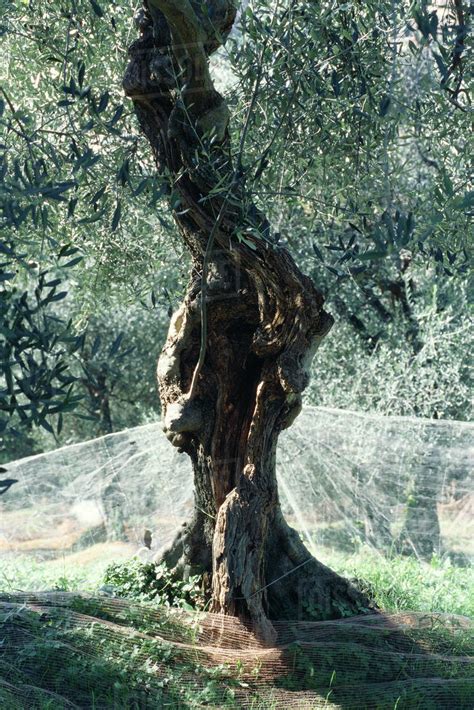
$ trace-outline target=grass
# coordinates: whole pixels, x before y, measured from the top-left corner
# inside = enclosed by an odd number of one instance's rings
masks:
[[[46,562],[40,562],[27,556],[20,555],[14,558],[0,560],[0,590],[8,592],[57,590],[74,591],[95,591],[101,586],[103,577],[108,564],[107,560],[98,560],[83,566],[79,566],[69,561],[65,558]]]
[[[320,557],[323,562],[344,576],[357,580],[358,586],[368,591],[379,607],[388,612],[417,611],[456,614],[474,618],[474,567],[456,567],[447,560],[433,559],[431,563],[419,561],[415,558],[399,556],[385,557],[368,548],[351,555],[322,550]],[[110,579],[106,576],[106,569],[111,561],[111,551],[104,545],[86,560],[74,555],[46,562],[39,562],[24,556],[0,560],[0,589],[4,591],[62,590],[69,591],[96,591]]]
[[[29,555],[23,554],[0,557],[0,590],[7,591],[28,591],[51,590],[82,591],[95,592],[103,583],[105,572],[111,561],[118,561],[130,558],[132,547],[118,543],[99,543],[89,548],[70,554],[61,556],[45,561],[41,561]]]
[[[314,700],[300,707],[310,710],[335,707],[346,710],[369,707],[377,710],[426,709],[444,707],[469,708],[473,690],[472,679],[466,676],[471,667],[457,657],[474,653],[472,635],[460,628],[454,632],[450,622],[442,618],[427,629],[406,630],[401,647],[399,636],[376,632],[365,643],[364,634],[341,627],[311,649],[297,643],[286,651],[289,671],[275,679],[272,689],[260,684],[258,662],[253,677],[243,676],[239,662],[205,668],[198,655],[183,655],[181,646],[166,641],[169,620],[160,628],[147,612],[156,602],[144,602],[143,583],[150,571],[138,562],[116,565],[106,571],[112,555],[105,545],[89,555],[39,563],[26,556],[0,561],[0,587],[3,591],[76,590],[96,591],[112,583],[116,593],[139,600],[129,612],[113,613],[99,598],[74,602],[71,609],[96,620],[81,628],[68,617],[20,606],[14,612],[2,610],[4,634],[0,633],[0,660],[0,706],[20,710],[29,706],[45,710],[66,708],[60,696],[91,710],[136,710],[162,708],[241,708],[242,692],[254,710],[284,707],[284,702],[269,699],[268,693],[312,691]],[[429,564],[405,557],[384,558],[367,549],[351,555],[322,550],[322,560],[370,592],[377,604],[388,612],[419,611],[471,616],[474,611],[474,572],[471,568],[454,566],[436,559]],[[173,603],[177,602],[166,582],[166,589]],[[354,705],[355,686],[359,705]],[[20,696],[14,694],[13,689],[20,689]],[[155,597],[163,604],[163,595]]]
[[[356,579],[359,586],[368,592],[381,609],[392,612],[414,611],[456,614],[474,618],[474,567],[460,567],[453,565],[447,560],[433,559],[430,564],[413,558],[401,556],[385,557],[368,548],[349,556],[333,552],[322,558],[324,562],[345,577]]]

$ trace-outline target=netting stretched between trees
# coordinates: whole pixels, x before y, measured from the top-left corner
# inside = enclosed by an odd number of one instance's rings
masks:
[[[432,554],[449,555],[455,561],[466,561],[472,553],[472,535],[474,425],[460,422],[379,416],[324,408],[306,407],[292,428],[282,434],[278,462],[279,483],[286,517],[311,546],[345,549],[365,545],[378,550],[395,549],[429,559]],[[144,530],[151,531],[150,558],[170,542],[193,508],[192,475],[188,457],[170,447],[157,422],[6,464],[7,476],[18,480],[1,500],[2,518],[0,543],[3,555],[27,552],[41,559],[50,559],[103,542],[123,541],[133,555],[143,544]]]
[[[473,646],[472,628],[466,618],[432,613],[385,614],[380,612],[336,621],[304,622],[275,622],[278,642],[269,649],[236,619],[211,614],[164,608],[98,595],[36,591],[30,588],[1,595],[2,630],[0,696],[4,707],[157,708],[165,707],[342,708],[470,708],[474,691],[472,662]],[[312,550],[372,550],[383,556],[395,551],[425,559],[447,556],[454,565],[468,565],[472,556],[472,460],[474,426],[465,423],[376,416],[307,406],[293,427],[282,436],[277,467],[285,514]],[[143,560],[153,560],[172,539],[192,510],[192,481],[188,458],[173,451],[156,423],[8,464],[6,477],[17,480],[1,499],[0,545],[3,559],[24,555],[47,564],[56,558],[75,565],[99,555],[111,562],[138,554]]]

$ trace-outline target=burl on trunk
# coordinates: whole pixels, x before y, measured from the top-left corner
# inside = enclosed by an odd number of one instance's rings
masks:
[[[240,616],[267,640],[274,636],[270,619],[330,618],[360,611],[368,601],[339,576],[313,558],[281,515],[275,471],[275,457],[278,434],[292,423],[301,408],[301,394],[308,382],[308,369],[317,346],[332,325],[332,319],[323,309],[323,299],[309,278],[301,273],[288,251],[274,243],[269,224],[247,195],[242,160],[246,128],[235,151],[230,146],[227,104],[214,87],[208,71],[208,56],[220,45],[234,23],[235,5],[229,0],[147,0],[135,18],[140,36],[129,48],[130,61],[123,80],[126,93],[133,101],[140,126],[150,143],[158,170],[172,195],[171,208],[192,260],[191,280],[183,303],[173,317],[157,370],[166,433],[172,444],[189,454],[193,462],[195,483],[195,512],[163,559],[179,573],[202,572],[209,581],[212,611]]]

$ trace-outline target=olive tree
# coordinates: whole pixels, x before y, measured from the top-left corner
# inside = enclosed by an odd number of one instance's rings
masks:
[[[35,0],[10,3],[1,31],[8,59],[0,99],[0,121],[4,151],[0,166],[1,248],[2,364],[2,428],[59,425],[63,414],[78,408],[81,381],[70,366],[84,343],[83,316],[118,288],[130,303],[148,298],[170,264],[177,273],[191,265],[184,301],[173,317],[157,371],[166,431],[171,442],[192,457],[195,473],[196,511],[164,558],[179,576],[202,571],[214,609],[250,619],[264,635],[272,636],[271,619],[297,616],[319,618],[355,612],[368,603],[350,585],[312,558],[284,520],[279,507],[274,464],[278,435],[298,413],[313,353],[332,325],[320,291],[332,290],[330,301],[372,352],[380,330],[403,312],[405,340],[415,355],[423,345],[413,317],[410,264],[434,261],[437,279],[467,272],[466,226],[473,199],[467,188],[466,118],[469,99],[465,84],[468,15],[462,2],[449,2],[443,14],[426,2],[307,3],[256,1],[245,4],[227,58],[233,77],[223,96],[216,90],[209,68],[232,28],[237,8],[227,0],[148,0],[136,14],[139,37],[131,44],[123,88],[132,101],[122,99],[120,81],[131,31],[128,1],[66,0],[60,4]],[[146,337],[160,341],[161,325],[152,323]],[[325,386],[320,364],[314,371],[316,389]],[[312,272],[316,286],[301,270]]]
[[[173,317],[157,369],[166,435],[172,444],[192,458],[195,483],[195,513],[164,558],[173,568],[206,573],[212,590],[212,611],[244,617],[264,636],[272,637],[271,619],[301,615],[301,599],[310,599],[320,615],[328,617],[359,610],[364,599],[349,583],[313,558],[281,515],[274,463],[279,433],[289,427],[301,409],[301,396],[309,380],[308,371],[314,352],[332,325],[332,318],[324,311],[322,294],[300,270],[287,249],[276,244],[268,220],[247,196],[242,165],[242,150],[232,157],[228,128],[229,112],[223,97],[215,90],[207,60],[232,27],[236,7],[230,2],[202,5],[188,1],[152,0],[136,16],[140,36],[129,48],[130,61],[124,76],[124,91],[133,101],[140,126],[150,143],[159,173],[168,181],[171,209],[192,259],[191,277],[185,299]],[[245,140],[245,126],[239,143]]]

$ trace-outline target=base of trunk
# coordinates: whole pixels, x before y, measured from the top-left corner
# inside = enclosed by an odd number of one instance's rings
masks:
[[[276,523],[270,534],[266,553],[267,587],[266,592],[270,618],[274,620],[322,620],[339,618],[372,611],[376,607],[369,598],[358,590],[347,580],[313,557],[308,551],[297,532],[287,524],[279,510]]]
[[[266,546],[264,563],[265,583],[263,587],[264,605],[266,616],[270,621],[292,620],[303,621],[315,621],[342,618],[375,610],[375,605],[366,595],[354,587],[349,580],[342,577],[312,556],[305,547],[297,532],[287,524],[279,509],[271,525]],[[170,547],[160,555],[156,562],[165,564],[174,571],[176,578],[185,579],[194,574],[202,574],[204,591],[208,599],[212,599],[212,543],[211,526],[205,516],[197,515],[183,527]],[[235,608],[242,608],[240,601],[249,603],[245,598],[235,598]]]

